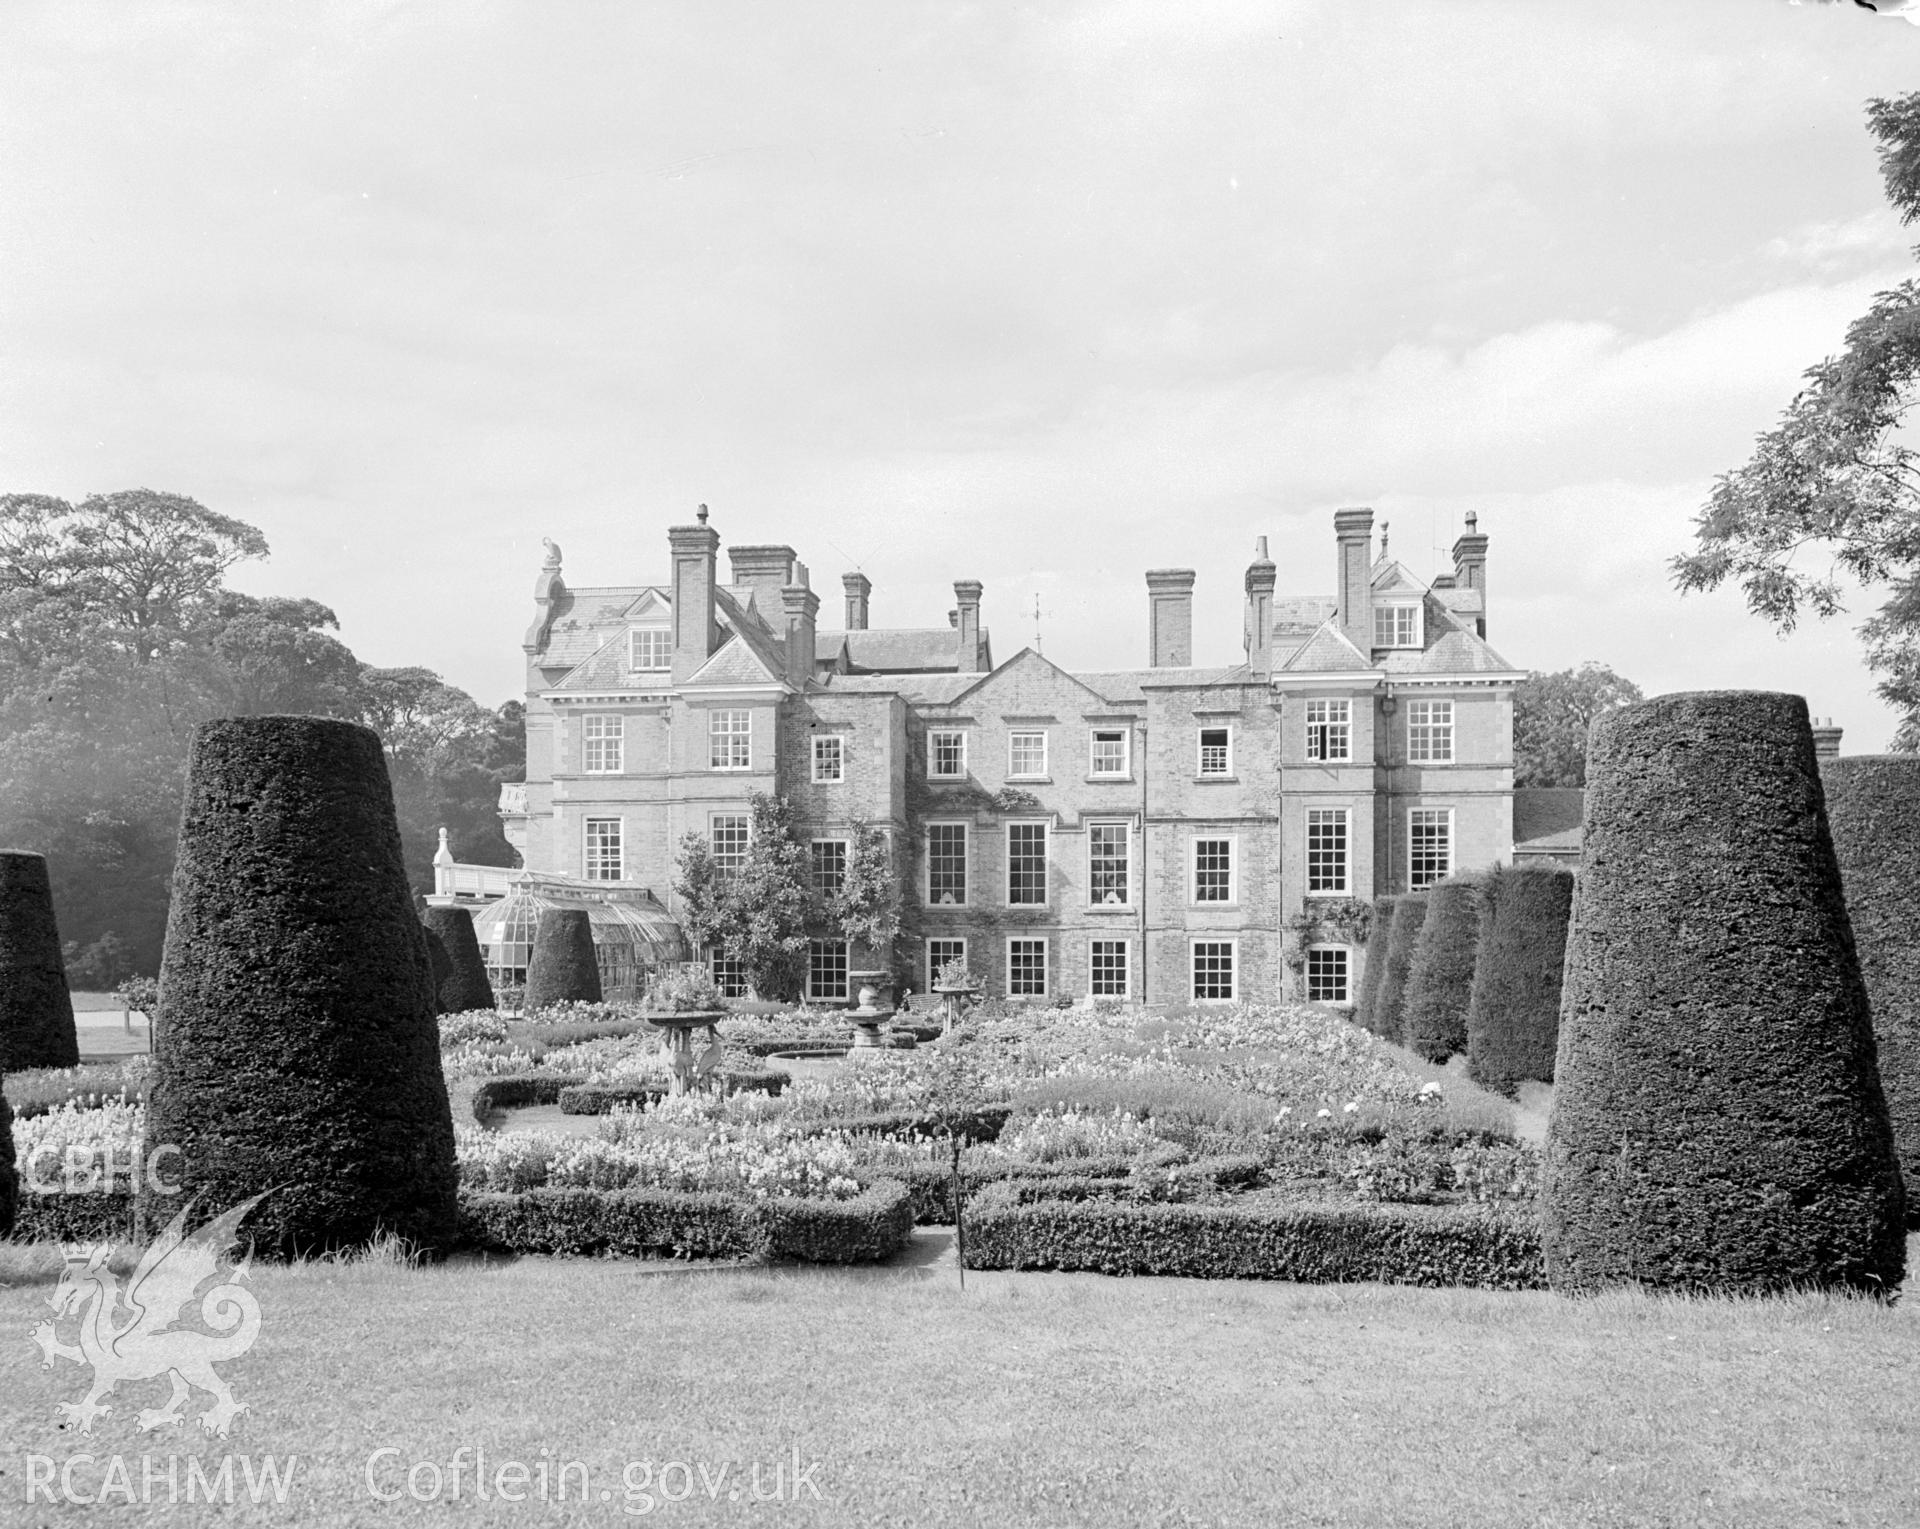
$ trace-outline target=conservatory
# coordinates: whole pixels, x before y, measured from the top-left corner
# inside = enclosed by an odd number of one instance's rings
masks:
[[[604,995],[607,1000],[636,1000],[644,995],[650,974],[690,958],[682,931],[661,903],[645,888],[611,888],[545,872],[517,871],[509,873],[505,897],[473,910],[474,929],[494,988],[523,986],[540,915],[549,909],[583,909],[588,913]]]

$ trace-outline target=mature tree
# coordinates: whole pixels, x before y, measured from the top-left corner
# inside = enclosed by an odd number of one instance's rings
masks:
[[[1902,715],[1893,747],[1904,752],[1920,748],[1920,454],[1897,434],[1920,388],[1920,281],[1909,279],[1876,296],[1868,310],[1848,328],[1844,349],[1805,372],[1806,382],[1774,429],[1759,437],[1749,462],[1721,477],[1695,525],[1697,550],[1672,560],[1677,585],[1684,591],[1712,589],[1736,579],[1753,612],[1787,633],[1805,612],[1826,618],[1840,611],[1843,577],[1887,593],[1878,613],[1860,627],[1880,695]],[[1867,111],[1888,199],[1904,224],[1920,219],[1920,93],[1869,102]]]
[[[794,810],[785,798],[755,792],[749,796],[750,836],[744,864],[733,870],[716,864],[706,836],[692,832],[683,837],[678,854],[674,891],[679,900],[681,923],[697,949],[712,946],[742,963],[749,983],[762,998],[787,999],[797,996],[806,967],[809,942],[807,928],[813,901],[805,852],[794,831]]]
[[[1589,660],[1576,668],[1549,673],[1534,671],[1514,691],[1514,785],[1519,788],[1584,786],[1587,731],[1593,719],[1604,712],[1644,698],[1638,687],[1606,666]]]

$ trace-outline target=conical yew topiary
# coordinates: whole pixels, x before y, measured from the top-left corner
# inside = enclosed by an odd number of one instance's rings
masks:
[[[1907,1192],[1909,1222],[1920,1217],[1920,755],[1850,756],[1826,761],[1822,772],[1829,819],[1861,971],[1871,1004],[1879,1070]]]
[[[1376,1012],[1386,964],[1386,956],[1393,910],[1398,899],[1390,894],[1374,898],[1365,950],[1364,965],[1353,1014],[1354,1022],[1378,1034]]]
[[[1375,1002],[1373,1031],[1384,1039],[1397,1043],[1402,1042],[1405,989],[1418,938],[1429,911],[1429,894],[1423,891],[1401,895],[1397,898],[1388,931],[1382,975]]]
[[[524,1000],[524,1011],[529,1014],[565,1002],[601,1002],[603,996],[589,916],[583,909],[548,909],[540,915],[531,951]]]
[[[440,945],[449,963],[449,972],[439,981],[438,994],[442,1012],[451,1013],[496,1008],[496,1002],[470,913],[466,909],[455,906],[430,906],[423,917],[427,928],[438,936]]]
[[[1575,878],[1565,867],[1497,866],[1487,874],[1483,887],[1479,945],[1467,1018],[1469,1071],[1475,1082],[1512,1097],[1522,1081],[1553,1082],[1569,921]]]
[[[1402,1005],[1401,1043],[1429,1061],[1442,1062],[1466,1048],[1466,1011],[1470,1000],[1476,957],[1480,916],[1478,877],[1457,875],[1436,885],[1429,894],[1428,913],[1420,929],[1408,970]]]
[[[424,934],[409,894],[389,777],[377,734],[357,724],[309,717],[273,716],[208,722],[193,738],[160,983],[162,996],[147,1126],[147,1149],[177,1148],[181,1189],[203,1219],[268,1190],[246,1222],[245,1233],[269,1256],[359,1246],[386,1232],[432,1252],[452,1242],[457,1215],[452,1123],[440,1064]],[[148,1193],[146,1219],[162,1225],[184,1201]]]
[[[1904,1276],[1903,1192],[1875,1058],[1872,1028],[1827,821],[1806,706],[1801,697],[1752,691],[1670,695],[1603,714],[1590,729],[1583,862],[1569,949],[1542,1201],[1543,1247],[1550,1286],[1572,1293],[1624,1282],[1692,1290],[1760,1293],[1814,1286],[1890,1292]]]
[[[12,1231],[17,1215],[19,1187],[15,1149],[12,1131],[13,1114],[4,1096],[0,1094],[0,1239],[7,1237]]]
[[[447,1012],[439,996],[442,987],[451,975],[452,967],[450,958],[439,933],[430,925],[423,922],[424,946],[428,959],[430,988],[433,995],[435,1014]]]
[[[45,857],[36,852],[0,850],[0,1073],[38,1068],[75,1066],[79,1059],[76,1027],[55,918]]]

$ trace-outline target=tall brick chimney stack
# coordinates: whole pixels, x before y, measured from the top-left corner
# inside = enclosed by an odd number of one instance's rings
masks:
[[[869,599],[872,586],[870,581],[863,573],[853,572],[842,575],[842,580],[846,601],[845,631],[867,630],[869,622]]]
[[[814,670],[819,597],[810,589],[808,571],[805,564],[795,560],[791,565],[791,579],[781,590],[786,629],[786,679],[798,689],[804,689]]]
[[[1838,758],[1840,754],[1843,729],[1834,724],[1832,717],[1816,719],[1812,730],[1812,734],[1817,758],[1822,761]]]
[[[1246,604],[1245,617],[1245,643],[1250,667],[1256,679],[1270,678],[1273,667],[1273,596],[1276,583],[1276,566],[1268,557],[1267,539],[1264,535],[1257,538],[1255,559],[1248,568],[1245,577]]]
[[[980,608],[984,586],[977,580],[961,580],[954,583],[957,606],[957,671],[963,673],[984,672],[984,646],[981,639]]]
[[[1192,665],[1192,605],[1196,575],[1193,569],[1159,569],[1147,571],[1145,577],[1149,592],[1150,640],[1150,667],[1188,667]]]
[[[1345,508],[1334,513],[1337,547],[1337,618],[1342,631],[1362,654],[1371,654],[1374,644],[1371,598],[1371,532],[1373,513],[1370,508]]]
[[[715,591],[719,535],[707,526],[708,510],[704,503],[698,508],[696,525],[670,528],[674,633],[671,675],[674,684],[683,683],[706,662],[718,645],[719,634],[715,616]]]
[[[1465,518],[1465,531],[1456,541],[1452,549],[1456,587],[1476,589],[1481,595],[1482,611],[1477,620],[1477,632],[1483,639],[1486,635],[1486,560],[1489,537],[1477,532],[1477,514],[1470,511]]]

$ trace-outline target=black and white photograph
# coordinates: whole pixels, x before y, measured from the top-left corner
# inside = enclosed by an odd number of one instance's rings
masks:
[[[0,9],[0,1526],[779,1525],[912,1529],[1912,1529],[1920,1516],[1920,1317],[1904,1297],[1920,1208],[1920,0],[820,0],[8,0]]]

